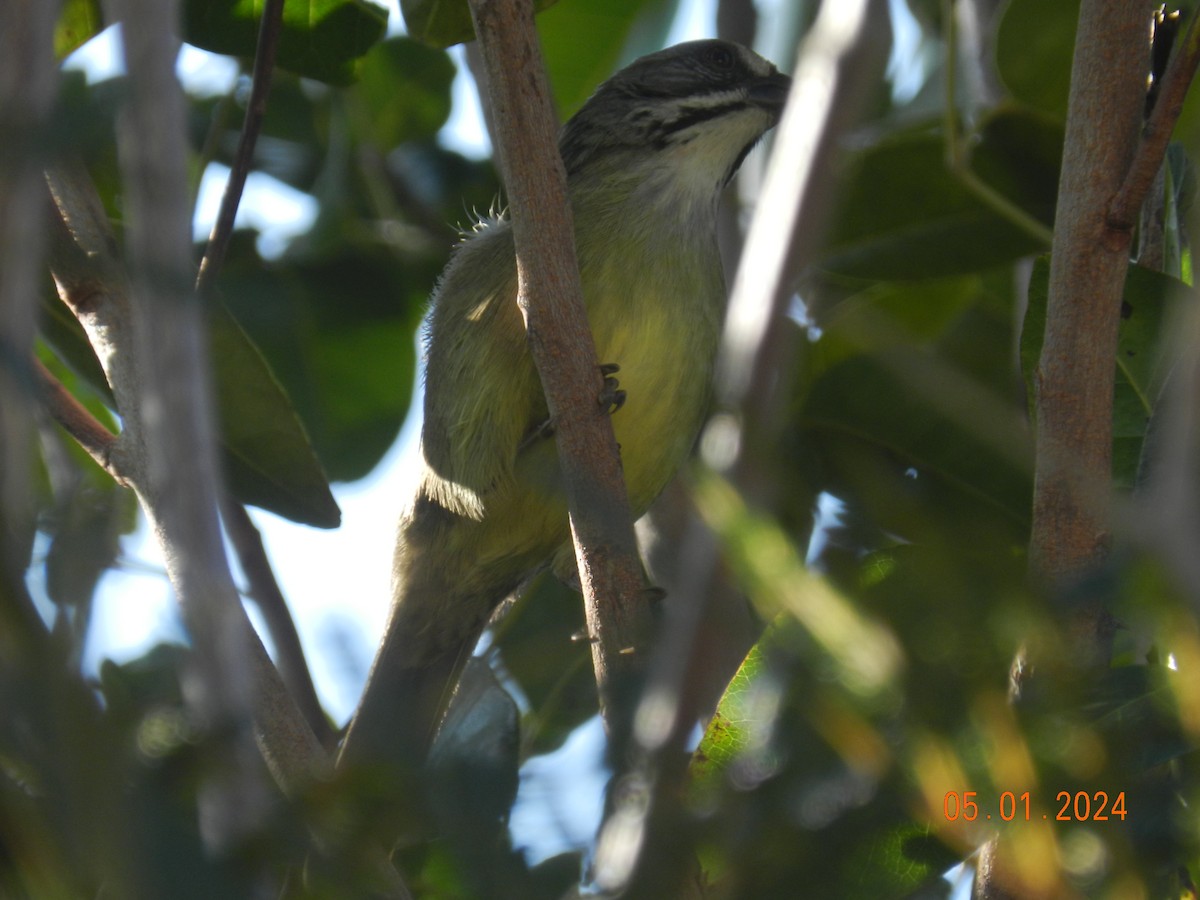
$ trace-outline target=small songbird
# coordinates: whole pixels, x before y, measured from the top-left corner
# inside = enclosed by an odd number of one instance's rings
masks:
[[[585,304],[600,361],[619,365],[624,401],[612,416],[633,515],[642,515],[687,458],[705,415],[727,292],[717,244],[717,206],[723,189],[757,141],[778,121],[791,82],[770,63],[743,46],[714,39],[686,43],[643,57],[606,80],[560,132]],[[459,674],[495,607],[548,565],[565,574],[575,566],[554,434],[518,307],[515,250],[510,223],[501,218],[483,224],[457,248],[436,291],[429,321],[420,480],[399,527],[390,617],[362,698],[343,743],[341,762],[421,766]]]

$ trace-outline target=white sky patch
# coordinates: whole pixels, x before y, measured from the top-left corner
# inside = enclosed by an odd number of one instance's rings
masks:
[[[316,221],[320,206],[314,197],[261,172],[252,172],[248,175],[235,220],[235,227],[250,227],[259,231],[258,250],[265,259],[274,259],[281,255],[293,238],[308,231]],[[220,163],[210,163],[202,178],[193,218],[193,236],[198,241],[207,240],[216,219],[230,170]]]

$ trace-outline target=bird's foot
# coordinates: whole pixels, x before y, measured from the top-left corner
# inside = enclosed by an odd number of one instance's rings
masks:
[[[619,382],[613,375],[620,370],[620,365],[613,363],[599,365],[600,372],[604,378],[603,387],[599,396],[599,405],[610,415],[615,413],[624,405],[626,398],[626,392],[618,388]]]

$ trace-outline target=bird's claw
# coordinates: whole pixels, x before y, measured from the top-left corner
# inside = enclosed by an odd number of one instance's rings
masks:
[[[599,370],[603,377],[603,385],[599,398],[599,405],[610,415],[615,413],[624,405],[626,398],[626,391],[619,389],[619,382],[613,375],[620,370],[620,365],[613,363],[599,365]]]

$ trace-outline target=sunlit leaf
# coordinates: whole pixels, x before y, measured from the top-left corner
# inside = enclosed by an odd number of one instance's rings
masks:
[[[278,66],[303,76],[334,84],[346,84],[354,80],[357,60],[382,38],[387,24],[387,9],[369,0],[286,0],[276,59]],[[245,58],[254,58],[264,0],[186,0],[184,7],[184,40],[203,49]]]
[[[100,32],[103,28],[103,17],[98,0],[67,0],[62,5],[55,29],[54,40],[55,55],[60,59],[64,58]]]

